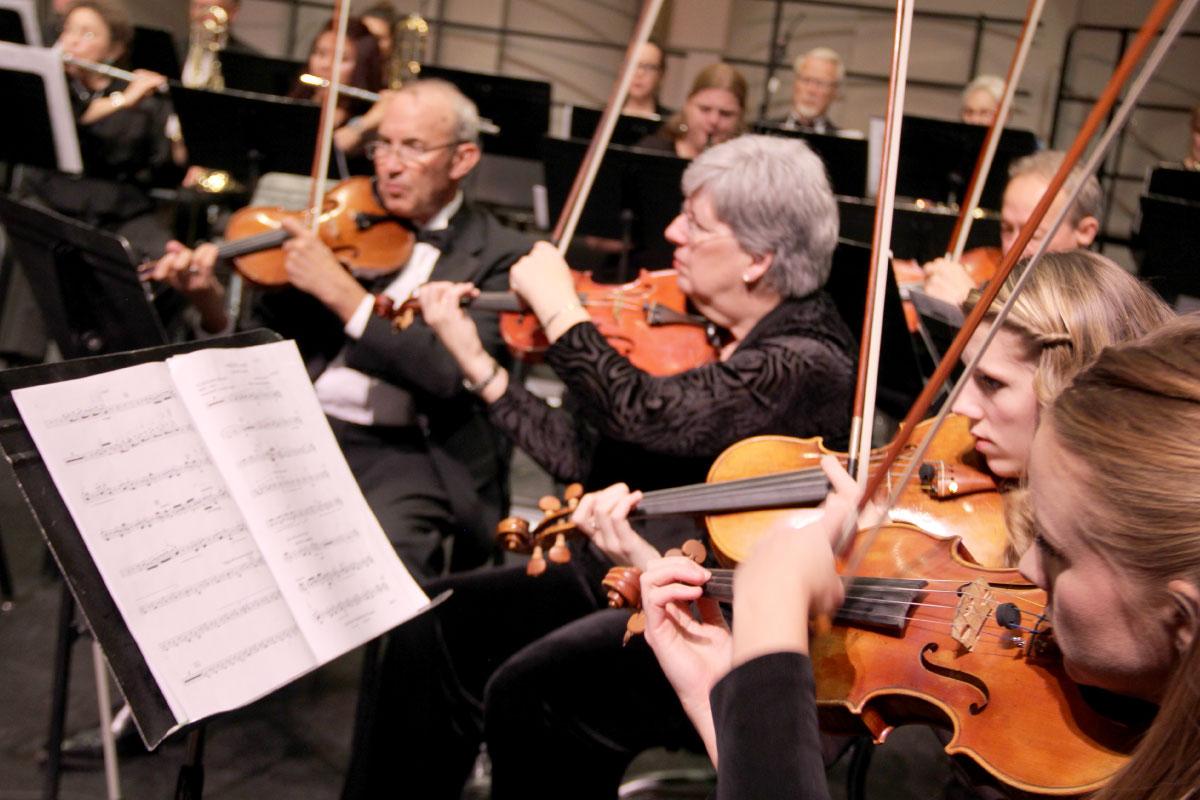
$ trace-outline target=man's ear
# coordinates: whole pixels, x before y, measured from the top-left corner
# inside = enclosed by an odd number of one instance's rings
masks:
[[[461,181],[474,169],[481,159],[481,150],[476,143],[466,142],[456,145],[450,168],[450,177],[456,181]]]

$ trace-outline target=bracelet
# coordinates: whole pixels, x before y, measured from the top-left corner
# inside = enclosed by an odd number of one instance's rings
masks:
[[[464,377],[462,384],[466,390],[474,394],[479,395],[497,378],[501,371],[499,363],[493,359],[491,372],[484,378],[476,383]]]
[[[557,318],[564,313],[582,308],[581,303],[577,300],[573,300],[550,315],[542,324],[543,330],[547,330],[554,321]]]

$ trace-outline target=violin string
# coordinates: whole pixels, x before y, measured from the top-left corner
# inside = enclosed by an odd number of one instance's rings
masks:
[[[747,478],[676,487],[648,492],[643,501],[648,500],[652,503],[660,501],[725,497],[735,497],[744,492],[777,490],[783,488],[814,488],[828,483],[823,471],[811,468]],[[903,473],[899,468],[891,472],[892,477],[898,477]]]

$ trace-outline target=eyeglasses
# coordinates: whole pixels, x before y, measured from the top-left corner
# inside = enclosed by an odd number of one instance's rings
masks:
[[[662,65],[648,62],[641,62],[636,65],[636,70],[639,72],[658,72],[663,69]]]
[[[805,85],[825,90],[833,90],[837,88],[839,84],[837,81],[830,81],[812,77],[802,76],[798,76],[797,81]]]
[[[454,140],[436,145],[428,145],[418,142],[393,142],[378,140],[367,143],[364,149],[365,155],[370,159],[379,160],[387,156],[392,156],[402,163],[410,163],[418,161],[426,155],[438,150],[456,146],[461,143],[461,140]]]

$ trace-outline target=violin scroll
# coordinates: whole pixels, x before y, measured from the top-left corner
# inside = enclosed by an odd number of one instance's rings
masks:
[[[507,551],[521,553],[529,553],[531,557],[526,568],[527,575],[536,576],[544,573],[547,567],[546,559],[559,565],[570,562],[570,552],[565,540],[566,535],[576,529],[570,518],[583,494],[582,484],[572,483],[565,490],[562,500],[553,496],[544,496],[538,502],[538,507],[543,513],[543,519],[531,530],[528,521],[518,517],[507,517],[498,524],[496,534],[497,542]]]

